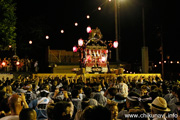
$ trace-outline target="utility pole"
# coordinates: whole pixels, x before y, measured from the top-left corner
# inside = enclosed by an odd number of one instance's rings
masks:
[[[115,0],[114,5],[115,3],[115,40],[118,41],[119,44],[118,33],[118,2],[119,1]],[[119,62],[119,46],[116,50],[116,62]]]
[[[142,25],[143,39],[142,55],[142,72],[144,73],[148,73],[149,71],[149,58],[148,51],[148,47],[146,47],[145,38],[145,22],[144,7],[144,3],[142,6]]]
[[[160,36],[161,44],[161,48],[160,46],[161,50],[160,48],[161,59],[161,63],[162,75],[162,79],[164,79],[164,56],[163,45],[163,41],[162,28],[162,24],[161,26],[159,36]]]

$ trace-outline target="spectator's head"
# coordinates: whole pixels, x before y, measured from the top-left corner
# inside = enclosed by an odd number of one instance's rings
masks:
[[[132,108],[138,106],[139,106],[140,100],[140,95],[138,93],[134,92],[130,92],[127,97],[126,100],[126,104],[127,108]]]
[[[41,89],[44,90],[49,91],[50,90],[50,86],[47,84],[43,84]]]
[[[100,83],[95,83],[93,87],[96,92],[97,92],[101,91],[101,87],[102,88]]]
[[[73,99],[74,98],[79,98],[79,93],[77,89],[73,89],[71,93]]]
[[[117,93],[118,92],[116,88],[110,87],[108,90],[107,98],[109,99],[113,99]]]
[[[112,102],[108,102],[106,105],[106,109],[107,107],[109,111],[110,109],[111,113],[111,120],[116,120],[118,115],[118,103],[114,101],[110,101]]]
[[[82,93],[83,93],[83,86],[81,85],[76,85],[75,88],[76,89],[78,90],[79,94]]]
[[[152,102],[156,97],[160,96],[161,98],[162,94],[162,91],[158,88],[155,89],[149,93],[149,96],[152,97]]]
[[[22,110],[19,115],[19,120],[36,120],[37,119],[37,115],[35,110],[31,108],[26,108],[22,109]]]
[[[72,115],[71,114],[71,107],[70,103],[69,103],[65,101],[60,101],[56,103],[53,111],[54,120],[70,120]]]
[[[124,78],[122,76],[118,76],[120,77],[117,77],[117,82],[119,83],[124,81]]]
[[[111,114],[110,110],[107,109],[107,108],[100,105],[96,106],[90,106],[85,109],[81,117],[82,117],[81,120],[111,120]]]
[[[98,104],[97,100],[94,99],[84,98],[81,103],[82,110],[83,110],[88,106],[97,106]]]
[[[12,115],[19,115],[19,114],[23,107],[23,102],[21,96],[17,95],[18,94],[14,94],[10,96],[8,100],[8,102],[11,112]]]
[[[53,86],[57,86],[58,82],[59,81],[55,80],[53,82]]]
[[[27,86],[26,84],[25,90],[30,91],[32,91],[33,87],[32,88],[32,84],[28,84]]]
[[[150,91],[152,91],[157,88],[158,88],[157,85],[151,85],[151,87]]]
[[[149,104],[151,109],[152,114],[163,114],[167,112],[170,112],[170,110],[167,106],[167,103],[165,99],[161,97],[157,97],[153,100],[152,104]]]
[[[48,97],[49,93],[49,91],[45,90],[41,90],[40,92],[40,96],[43,97]]]
[[[90,98],[91,96],[92,90],[93,89],[89,87],[85,87],[83,90],[85,95],[86,95],[87,98]]]

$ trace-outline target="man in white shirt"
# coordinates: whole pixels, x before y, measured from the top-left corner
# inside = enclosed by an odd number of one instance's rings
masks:
[[[128,93],[128,86],[125,82],[124,84],[124,78],[121,76],[117,78],[117,83],[116,88],[118,89],[118,93],[116,94],[120,94],[124,97],[127,97]]]

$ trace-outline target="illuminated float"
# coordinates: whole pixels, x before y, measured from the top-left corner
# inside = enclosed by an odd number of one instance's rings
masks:
[[[102,39],[102,35],[100,29],[98,28],[90,30],[92,29],[89,26],[87,29],[88,34],[89,32],[89,36],[88,40],[79,39],[78,42],[78,47],[74,46],[73,49],[74,53],[75,52],[79,51],[80,53],[80,68],[84,68],[86,73],[106,73],[110,71],[109,68],[109,61],[111,54],[111,50],[110,50],[112,47],[117,48],[118,46],[118,42],[116,41],[115,40],[113,44],[112,41],[108,41],[108,42],[101,40]]]

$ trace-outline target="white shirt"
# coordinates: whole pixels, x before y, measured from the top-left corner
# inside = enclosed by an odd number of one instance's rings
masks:
[[[121,94],[125,97],[127,97],[128,93],[128,87],[126,83],[119,83],[116,87],[118,90],[118,94]]]

